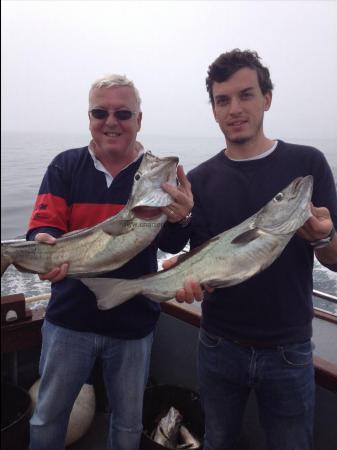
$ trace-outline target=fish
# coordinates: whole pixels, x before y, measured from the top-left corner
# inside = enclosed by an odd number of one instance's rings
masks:
[[[160,444],[166,448],[175,449],[178,436],[179,429],[182,421],[182,416],[178,410],[172,406],[171,406],[168,412],[160,421],[157,427],[154,432],[153,441]]]
[[[274,196],[265,206],[240,224],[213,237],[200,246],[185,254],[180,256],[177,263],[167,270],[163,270],[152,274],[129,280],[100,278],[92,279],[80,279],[96,296],[98,308],[102,310],[110,309],[124,302],[138,294],[142,294],[153,301],[160,302],[169,300],[175,297],[177,290],[183,287],[185,280],[192,277],[202,285],[207,285],[214,288],[223,288],[236,285],[254,276],[269,267],[280,255],[297,230],[306,222],[311,215],[310,203],[313,186],[313,177],[310,175],[294,179],[286,188]]]
[[[178,442],[182,442],[181,444],[177,445],[176,449],[199,449],[201,446],[201,442],[194,436],[192,434],[187,428],[187,427],[182,424],[181,424],[179,429],[178,438]]]
[[[161,208],[167,206],[172,202],[171,196],[161,189],[161,184],[166,182],[176,187],[176,171],[179,160],[176,156],[158,157],[149,152],[144,152],[140,166],[135,174],[131,194],[125,207],[117,214],[92,227],[67,233],[57,239],[55,244],[51,245],[37,241],[11,240],[1,242],[1,276],[12,263],[18,271],[34,273],[46,273],[55,267],[67,262],[69,265],[67,277],[94,276],[119,268],[148,246],[155,238],[167,219]]]

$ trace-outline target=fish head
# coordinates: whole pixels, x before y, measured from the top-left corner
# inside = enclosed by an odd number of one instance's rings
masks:
[[[269,202],[258,212],[255,220],[253,226],[272,234],[288,234],[294,232],[304,224],[308,220],[311,215],[310,204],[313,187],[313,177],[309,175],[304,177],[299,177],[295,179],[284,189],[275,195],[273,199]]]
[[[172,446],[171,448],[175,448],[178,432],[181,423],[183,418],[179,411],[175,407],[171,406],[169,410],[165,416],[160,420],[159,427],[160,431],[167,439]]]
[[[162,183],[168,183],[177,187],[177,176],[176,172],[179,159],[176,157],[157,157],[150,152],[146,152],[138,169],[134,176],[134,182],[129,205],[130,209],[135,216],[146,220],[160,216],[162,212],[161,208],[169,205],[172,201],[172,197],[161,188]]]

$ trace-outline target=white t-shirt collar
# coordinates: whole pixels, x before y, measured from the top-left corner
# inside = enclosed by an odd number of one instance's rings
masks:
[[[230,160],[235,161],[242,162],[247,161],[251,161],[261,159],[266,157],[272,153],[276,148],[278,143],[276,140],[272,147],[261,154],[258,155],[250,158],[242,159],[236,159],[228,157],[228,155],[226,155]]]

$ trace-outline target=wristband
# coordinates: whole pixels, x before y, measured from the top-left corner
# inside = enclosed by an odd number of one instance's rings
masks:
[[[333,226],[328,236],[325,238],[314,241],[309,242],[310,245],[315,249],[323,248],[329,245],[330,243],[333,239],[336,233],[334,226]]]
[[[177,223],[183,228],[187,227],[190,223],[192,219],[192,213],[190,212],[189,214],[180,221]]]

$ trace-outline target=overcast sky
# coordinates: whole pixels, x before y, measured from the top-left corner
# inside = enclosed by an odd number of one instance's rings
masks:
[[[92,82],[97,78],[108,73],[123,73],[134,81],[140,92],[143,103],[143,133],[147,135],[198,136],[215,136],[220,133],[213,119],[205,87],[205,79],[208,66],[220,53],[236,48],[257,50],[270,71],[275,87],[272,108],[266,115],[265,131],[269,137],[337,139],[336,107],[337,103],[337,1],[331,1],[172,1],[5,1],[2,5],[2,130],[87,133],[87,93]]]

